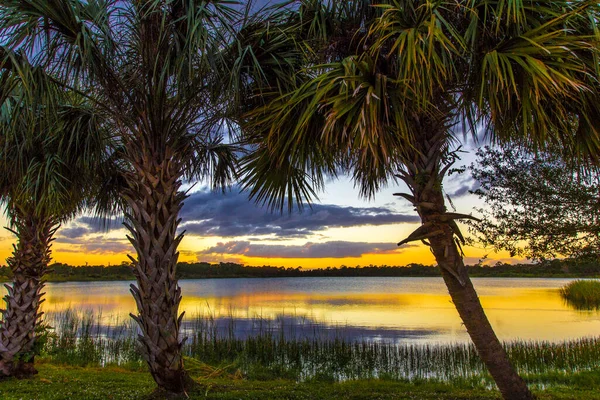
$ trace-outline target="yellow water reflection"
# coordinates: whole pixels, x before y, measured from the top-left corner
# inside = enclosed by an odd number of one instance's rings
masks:
[[[239,319],[250,319],[254,318],[273,319],[284,314],[317,321],[326,326],[359,327],[375,338],[385,331],[388,338],[425,342],[452,342],[469,340],[441,279],[434,278],[292,278],[288,279],[238,279],[181,281],[184,296],[180,309],[189,317],[200,314]],[[569,281],[562,279],[473,279],[490,320],[499,337],[504,340],[520,339],[557,341],[595,335],[600,331],[600,313],[595,311],[583,312],[571,309],[561,300],[557,289]],[[58,312],[70,309],[101,311],[104,318],[127,320],[129,312],[135,312],[135,304],[129,292],[129,282],[77,282],[48,284],[44,309],[49,312]]]

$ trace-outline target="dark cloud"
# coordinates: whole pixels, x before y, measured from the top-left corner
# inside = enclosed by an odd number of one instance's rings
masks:
[[[79,238],[85,235],[89,234],[93,232],[90,228],[82,226],[74,226],[76,227],[64,228],[59,231],[60,238],[74,239]]]
[[[472,190],[472,186],[468,185],[464,185],[460,187],[459,187],[449,194],[450,197],[453,198],[461,197],[468,194]]]
[[[308,242],[302,245],[284,245],[253,243],[246,241],[231,241],[224,243],[218,243],[217,245],[198,252],[198,258],[202,260],[204,255],[217,255],[221,254],[234,255],[242,255],[248,257],[281,258],[336,258],[359,257],[365,254],[385,254],[399,251],[395,243],[378,243],[334,241],[319,243]]]
[[[65,244],[69,244],[78,245],[82,244],[85,240],[81,238],[74,237],[70,237],[58,236],[56,240],[56,243]]]
[[[58,236],[64,243],[68,239],[78,239],[87,235],[105,233],[122,227],[123,218],[115,218],[101,219],[96,217],[82,216],[77,218],[65,228],[61,228],[58,232]]]
[[[83,216],[76,219],[77,223],[84,225],[94,233],[103,233],[107,232],[111,230],[122,228],[123,218],[111,217],[113,218],[102,219],[97,217]]]
[[[106,239],[102,238],[98,238],[98,239],[87,242],[82,245],[83,250],[85,253],[98,254],[112,254],[133,253],[134,249],[132,245],[127,241]]]
[[[62,244],[67,244],[71,246],[60,250],[62,252],[98,254],[120,254],[124,252],[134,252],[132,245],[125,239],[119,239],[107,238],[100,236],[93,236],[88,238],[74,237],[58,237],[55,243]]]
[[[287,239],[312,237],[328,228],[332,228],[401,223],[414,223],[419,221],[417,215],[411,212],[407,214],[399,213],[392,208],[392,204],[380,207],[349,207],[326,204],[316,204],[302,212],[295,210],[292,214],[275,212],[271,212],[265,207],[258,206],[248,199],[246,194],[240,193],[238,187],[225,194],[206,190],[191,194],[180,213],[183,222],[180,226],[180,230],[184,230],[191,235],[227,237],[257,237],[252,241],[257,241],[260,236],[275,239]],[[60,230],[58,234],[62,240],[83,238],[90,235],[104,233],[122,227],[122,219],[115,218],[104,221],[94,217],[81,216],[66,228]]]
[[[191,234],[225,237],[272,235],[288,238],[303,238],[328,228],[401,223],[413,223],[419,221],[417,215],[408,215],[399,213],[388,207],[347,207],[323,204],[314,204],[311,209],[307,207],[302,213],[295,211],[291,214],[272,213],[265,207],[258,206],[248,200],[247,196],[235,189],[226,194],[207,191],[203,191],[192,194],[186,201],[180,215],[184,222],[181,227]]]
[[[456,198],[462,197],[468,195],[472,191],[474,191],[480,187],[479,183],[469,174],[463,173],[463,174],[456,176],[456,178],[452,179],[446,190],[451,199]]]

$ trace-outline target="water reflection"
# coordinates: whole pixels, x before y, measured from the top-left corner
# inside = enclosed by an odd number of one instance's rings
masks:
[[[404,341],[420,343],[468,342],[468,336],[452,304],[442,280],[438,278],[274,278],[270,279],[231,279],[187,280],[181,282],[184,297],[180,308],[186,313],[187,328],[197,315],[211,315],[223,330],[234,321],[236,333],[242,336],[254,334],[257,323],[270,323],[275,331],[296,325],[297,334],[313,332],[318,328],[323,334],[375,340]],[[559,341],[579,337],[596,335],[600,328],[600,313],[596,311],[576,311],[565,305],[557,290],[570,279],[494,278],[473,279],[489,319],[500,338],[504,340],[518,339]],[[47,312],[60,312],[70,308],[101,313],[104,324],[128,320],[129,312],[135,312],[135,304],[129,292],[129,282],[70,282],[47,284],[45,308]]]

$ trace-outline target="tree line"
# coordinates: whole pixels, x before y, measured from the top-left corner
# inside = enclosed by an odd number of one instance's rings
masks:
[[[439,277],[440,273],[436,266],[413,263],[402,266],[375,265],[359,266],[345,266],[310,269],[266,265],[260,266],[248,266],[236,263],[226,262],[215,264],[204,262],[189,263],[183,262],[177,264],[177,279],[245,278],[282,278],[305,277]],[[471,277],[600,277],[600,265],[596,260],[580,259],[555,259],[534,263],[507,264],[499,262],[493,265],[474,264],[466,266]],[[109,266],[99,265],[74,266],[62,263],[50,264],[46,279],[51,282],[76,281],[131,280],[135,279],[129,263]],[[9,281],[13,276],[11,269],[6,266],[0,266],[0,280]]]

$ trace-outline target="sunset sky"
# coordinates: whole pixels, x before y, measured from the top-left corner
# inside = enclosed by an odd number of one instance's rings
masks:
[[[234,185],[226,194],[211,191],[199,184],[193,187],[180,215],[183,220],[179,228],[187,233],[180,246],[180,261],[234,262],[250,265],[269,265],[291,267],[301,266],[306,269],[345,265],[405,265],[413,262],[432,264],[434,260],[428,248],[420,244],[408,244],[399,248],[395,245],[418,227],[418,217],[411,205],[402,198],[394,197],[393,193],[407,190],[402,183],[383,189],[371,202],[361,199],[349,178],[328,182],[319,202],[299,213],[296,209],[293,214],[271,213],[249,201]],[[118,264],[127,260],[127,254],[135,255],[119,222],[106,232],[93,218],[83,215],[66,224],[59,230],[53,248],[54,261],[76,265]],[[457,212],[469,214],[479,203],[477,197],[468,192],[477,186],[468,173],[453,175],[445,183],[445,190],[452,200]],[[0,236],[0,264],[11,254],[14,236],[4,229]],[[490,251],[468,246],[465,250],[466,263],[474,263]],[[475,144],[469,142],[461,164],[470,164],[474,159]],[[490,253],[487,262],[510,261],[505,253],[496,254]]]
[[[420,244],[408,244],[399,248],[395,245],[419,226],[418,217],[412,206],[404,199],[392,196],[397,192],[408,191],[402,183],[385,188],[371,201],[362,200],[348,177],[328,183],[318,202],[301,214],[296,210],[291,214],[273,214],[251,202],[234,186],[225,194],[210,191],[200,182],[193,187],[181,213],[182,223],[179,227],[187,233],[180,246],[180,261],[235,262],[251,265],[270,265],[290,267],[317,268],[345,265],[403,265],[414,262],[432,264],[434,259],[428,248]],[[136,255],[127,240],[125,230],[117,221],[108,232],[89,216],[80,216],[60,229],[53,247],[53,260],[74,265],[118,264],[128,260],[127,254]],[[452,200],[457,212],[468,214],[473,212],[473,208],[480,205],[476,196],[468,193],[476,187],[469,173],[451,176],[445,183],[445,190]],[[0,233],[0,265],[10,255],[15,237],[5,230]],[[467,263],[475,263],[490,251],[467,246],[465,253]],[[465,144],[462,165],[469,164],[474,160],[474,151],[479,146],[469,141]],[[507,253],[490,254],[487,263],[510,260]],[[275,2],[267,0],[255,1],[256,7]],[[6,219],[0,216],[0,222],[6,227]]]

